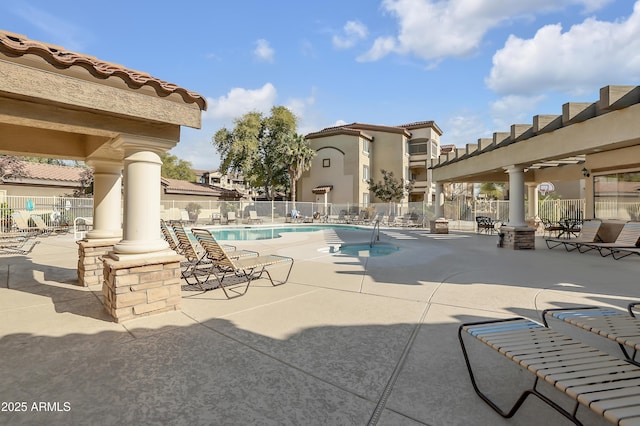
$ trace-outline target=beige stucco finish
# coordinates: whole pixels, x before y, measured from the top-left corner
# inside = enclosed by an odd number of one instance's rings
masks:
[[[341,127],[327,129],[307,136],[313,149],[319,154],[314,158],[310,170],[304,173],[298,184],[298,200],[319,202],[316,195],[311,191],[315,188],[329,185],[333,187],[328,195],[328,202],[341,204],[354,203],[363,204],[367,195],[369,202],[380,202],[370,193],[367,177],[377,182],[382,180],[382,170],[393,172],[395,177],[410,180],[414,178],[415,182],[412,194],[429,201],[434,190],[427,167],[431,158],[435,158],[439,153],[439,140],[441,132],[433,122],[420,122],[406,127],[393,127],[355,123]],[[423,142],[430,147],[426,153],[408,155],[408,141]],[[330,167],[323,167],[323,160],[330,160]],[[368,177],[364,172],[366,167],[368,171]]]
[[[640,86],[607,86],[600,89],[600,99],[592,103],[567,103],[563,105],[561,115],[534,115],[531,125],[512,125],[510,132],[495,132],[492,139],[479,139],[477,144],[468,144],[466,149],[439,158],[431,163],[433,180],[439,182],[466,182],[509,181],[504,169],[512,165],[525,168],[524,181],[538,183],[545,181],[566,180],[578,181],[584,178],[582,168],[588,169],[590,179],[585,179],[585,195],[587,199],[585,217],[593,218],[593,177],[615,171],[640,170]],[[570,158],[584,155],[584,162],[577,164],[536,168],[537,164]]]
[[[0,31],[0,153],[5,154],[81,160],[94,168],[94,229],[86,236],[92,241],[115,241],[122,237],[106,258],[144,265],[151,259],[173,255],[158,231],[160,216],[160,153],[168,151],[179,141],[181,126],[199,128],[201,124],[201,110],[207,107],[202,97],[148,75],[88,56],[27,39],[23,36]],[[124,211],[121,224],[121,188],[124,181]],[[80,259],[84,259],[83,248],[91,245],[80,245]],[[116,305],[120,296],[114,295]]]

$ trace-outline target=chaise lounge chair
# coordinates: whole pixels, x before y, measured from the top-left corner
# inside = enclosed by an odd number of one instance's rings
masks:
[[[0,241],[0,254],[18,254],[25,255],[29,254],[38,243],[33,235],[29,235],[22,233],[10,233],[8,234],[1,234]]]
[[[583,222],[580,233],[576,239],[570,240],[558,237],[545,239],[546,244],[549,249],[552,249],[561,245],[568,251],[573,251],[579,248],[583,244],[595,243],[599,241],[598,232],[602,223],[600,220],[587,220]]]
[[[181,276],[188,285],[197,287],[201,290],[205,291],[203,284],[207,282],[213,270],[214,266],[212,261],[206,258],[206,253],[202,252],[198,252],[197,248],[193,244],[182,225],[177,223],[173,225],[174,233],[178,242],[179,253],[185,258],[185,262],[181,262]]]
[[[578,244],[578,250],[583,253],[596,248],[602,257],[608,256],[622,249],[632,248],[636,248],[640,237],[640,222],[630,222],[625,223],[622,229],[614,242],[604,243],[582,243]]]
[[[194,224],[194,220],[193,222],[190,217],[188,212],[185,210],[180,210],[181,218],[180,220],[182,223],[187,225]]]
[[[293,258],[276,255],[265,255],[250,257],[233,258],[227,253],[222,248],[208,230],[204,229],[192,228],[192,232],[196,239],[206,252],[208,258],[215,264],[216,268],[213,272],[226,297],[229,299],[245,295],[250,285],[253,280],[261,278],[264,272],[273,286],[281,285],[287,282],[293,266]],[[290,263],[288,271],[284,280],[278,282],[274,281],[266,267],[285,263]],[[230,294],[240,284],[236,283],[228,286],[224,283],[225,278],[230,275],[246,280],[246,284],[243,291]]]
[[[11,215],[12,220],[14,225],[19,232],[25,233],[30,235],[34,235],[38,233],[37,227],[33,227],[29,226],[27,221],[24,218],[20,212],[13,212]]]
[[[255,223],[259,224],[263,223],[263,220],[259,217],[258,216],[256,211],[254,210],[250,210],[249,213],[249,217],[248,222],[249,224],[253,224]]]
[[[640,255],[640,248],[619,248],[617,249],[611,249],[611,253],[613,258],[617,260],[624,258],[633,254]]]
[[[32,215],[31,218],[34,222],[41,236],[49,236],[57,232],[57,229],[53,227],[48,226],[44,221],[42,217],[38,215]]]
[[[238,222],[235,212],[231,211],[228,211],[225,220],[222,222],[220,223],[228,224],[232,223],[237,224]]]

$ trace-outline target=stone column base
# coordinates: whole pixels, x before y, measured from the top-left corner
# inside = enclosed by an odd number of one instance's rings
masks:
[[[78,267],[77,271],[78,275],[78,285],[85,287],[89,286],[102,284],[103,278],[103,259],[109,252],[113,250],[113,246],[121,239],[119,237],[115,239],[85,240],[78,241]]]
[[[448,220],[443,218],[438,218],[440,219],[432,220],[430,222],[430,233],[435,234],[448,234]]]
[[[109,256],[104,258],[103,305],[116,322],[120,322],[135,318],[166,312],[180,310],[181,298],[181,292],[180,255],[169,255],[153,256],[143,259],[138,258],[131,260],[116,260]]]
[[[518,227],[502,226],[500,229],[500,234],[504,234],[503,243],[503,247],[516,250],[527,249],[535,250],[535,228],[531,228],[526,226]]]

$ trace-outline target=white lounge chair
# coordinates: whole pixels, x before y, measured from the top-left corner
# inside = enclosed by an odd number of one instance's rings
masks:
[[[254,210],[250,210],[249,212],[249,216],[248,223],[251,224],[255,223],[259,224],[263,223],[263,220],[259,217],[258,216],[256,211]]]

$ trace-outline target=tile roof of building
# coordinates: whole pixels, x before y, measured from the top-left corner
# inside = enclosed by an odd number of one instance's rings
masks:
[[[456,147],[456,146],[452,144],[448,144],[446,145],[442,145],[440,146],[441,150],[441,154],[444,154],[452,151],[457,148]]]
[[[165,187],[166,192],[173,193],[191,194],[198,195],[202,195],[219,196],[240,198],[242,195],[238,191],[212,186],[186,181],[176,179],[166,178],[162,177],[162,181]]]
[[[397,126],[391,126],[360,123],[355,122],[350,124],[346,124],[342,125],[329,127],[322,129],[317,132],[313,132],[306,135],[306,138],[314,138],[326,136],[330,134],[348,134],[365,136],[370,138],[372,137],[363,132],[363,130],[385,131],[395,133],[402,133],[414,129],[429,127],[434,128],[441,136],[442,132],[434,121],[420,121]]]
[[[440,134],[441,136],[443,132],[435,122],[431,120],[428,121],[421,121],[404,124],[397,126],[398,127],[404,128],[410,130],[421,128],[430,127]]]
[[[83,168],[81,167],[74,167],[31,162],[23,162],[25,168],[26,178],[54,181],[78,182],[81,180]]]
[[[104,79],[112,76],[120,78],[128,87],[139,88],[143,86],[148,86],[153,88],[159,96],[165,96],[175,93],[181,96],[186,103],[196,103],[202,111],[207,109],[206,99],[201,95],[186,89],[151,76],[146,73],[129,69],[117,64],[100,60],[92,56],[65,50],[64,48],[42,42],[31,40],[22,35],[0,30],[0,51],[15,56],[21,56],[29,54],[37,55],[56,67],[66,69],[76,65],[88,70],[95,78]]]

